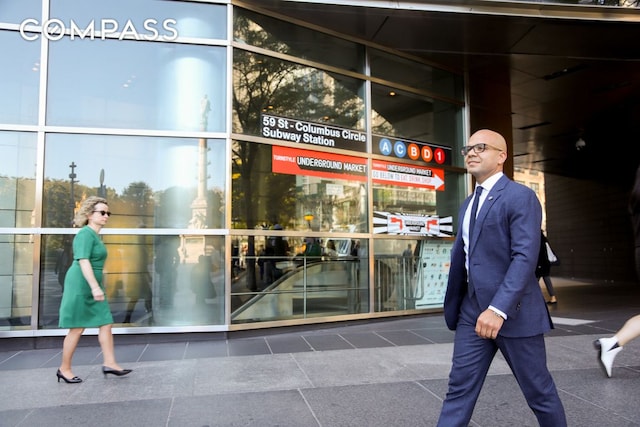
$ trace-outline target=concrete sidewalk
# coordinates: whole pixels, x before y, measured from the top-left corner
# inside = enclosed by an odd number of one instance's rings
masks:
[[[56,383],[55,371],[60,361],[60,348],[0,351],[0,426],[308,426],[435,426],[447,385],[453,334],[446,329],[441,315],[423,315],[413,317],[298,331],[214,341],[190,341],[119,344],[125,338],[116,336],[118,361],[125,367],[135,369],[130,376],[104,379],[100,370],[100,351],[98,345],[79,348],[74,361],[74,373],[85,380],[82,384]],[[616,358],[612,379],[607,379],[597,364],[592,340],[616,331],[630,315],[640,312],[640,289],[635,285],[583,284],[556,279],[560,303],[550,308],[557,327],[547,338],[548,363],[564,404],[570,426],[640,426],[640,341],[630,343]],[[503,358],[499,354],[493,364],[474,413],[472,426],[537,426],[537,421],[528,407]],[[96,337],[84,337],[83,342],[96,342]]]

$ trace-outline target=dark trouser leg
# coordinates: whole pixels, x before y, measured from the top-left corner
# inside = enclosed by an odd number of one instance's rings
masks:
[[[565,427],[567,424],[564,409],[557,392],[555,384],[546,364],[546,355],[545,344],[543,334],[531,337],[519,338],[510,338],[498,337],[496,342],[510,367],[530,407],[536,416],[540,426]]]
[[[480,313],[474,298],[465,298],[461,311],[461,317],[458,323],[455,335],[453,358],[453,363],[449,378],[449,388],[442,409],[438,423],[438,427],[467,427],[472,416],[475,405],[489,368],[497,350],[494,340],[481,339],[475,332],[475,321]]]

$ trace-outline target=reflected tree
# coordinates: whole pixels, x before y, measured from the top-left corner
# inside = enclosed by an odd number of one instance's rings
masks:
[[[353,128],[362,128],[364,113],[364,105],[360,91],[363,86],[360,80],[331,74],[321,70],[303,66],[279,59],[234,49],[233,74],[233,132],[251,135],[260,135],[261,114],[265,113],[318,122],[325,122]],[[271,146],[244,141],[235,141],[232,146],[233,154],[232,172],[233,188],[233,209],[234,227],[253,229],[263,223],[272,224],[279,223],[286,227],[296,216],[296,184],[294,175],[275,174],[271,172]],[[269,46],[276,51],[286,51],[286,47],[275,37],[245,17],[237,16],[234,23],[235,30],[249,46]],[[255,264],[247,263],[247,288],[256,289]],[[255,257],[255,240],[249,237],[247,256]]]
[[[44,184],[44,201],[43,206],[45,226],[56,228],[62,228],[73,227],[72,222],[74,214],[74,210],[76,201],[70,202],[70,184],[68,180],[46,180]]]
[[[156,193],[153,198],[157,201],[157,206],[155,210],[155,222],[154,227],[163,228],[185,228],[189,222],[191,215],[191,203],[197,195],[196,189],[194,188],[188,190],[182,187],[169,187],[164,191]]]
[[[131,219],[127,222],[134,222],[131,226],[144,227],[148,226],[147,221],[153,217],[153,191],[151,187],[144,182],[140,181],[131,183],[125,188],[119,201],[120,205],[118,208],[118,216],[126,215]]]
[[[296,65],[282,61],[265,60],[251,54],[236,50],[234,54],[234,88],[233,95],[234,131],[247,134],[258,134],[260,127],[260,116],[262,112],[273,110],[277,107],[278,111],[290,111],[297,100],[296,87],[291,81],[291,74]],[[265,221],[266,214],[265,203],[261,204],[258,195],[269,194],[268,205],[284,207],[282,197],[287,194],[278,194],[274,191],[262,191],[256,187],[260,185],[264,189],[277,187],[281,190],[289,184],[279,185],[282,180],[290,181],[290,177],[276,175],[270,172],[270,156],[260,155],[260,151],[266,148],[259,144],[236,140],[233,145],[232,179],[237,182],[233,186],[233,208],[243,210],[232,216],[242,218],[246,229],[254,229],[260,220]],[[257,280],[255,263],[249,262],[246,267],[246,287],[251,290],[257,290]],[[247,255],[250,260],[256,255],[255,239],[252,235],[248,238]],[[251,31],[247,33],[252,37],[268,37],[265,32]],[[235,24],[249,26],[250,22],[241,20]],[[281,211],[268,213],[272,215],[285,213]]]

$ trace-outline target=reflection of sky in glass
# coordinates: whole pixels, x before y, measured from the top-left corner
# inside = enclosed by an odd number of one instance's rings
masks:
[[[143,181],[155,191],[163,191],[171,187],[187,187],[196,188],[198,181],[198,140],[182,138],[128,137],[96,135],[49,134],[46,141],[45,152],[45,179],[69,180],[70,165],[73,161],[77,166],[75,170],[79,184],[97,188],[100,184],[99,179],[101,169],[105,171],[104,185],[109,188],[114,188],[119,194],[132,183]],[[223,140],[208,140],[208,189],[223,189],[225,172],[224,163],[225,153]]]
[[[130,20],[134,25],[139,33],[150,33],[144,29],[143,22],[147,19],[154,19],[161,23],[166,19],[174,19],[178,22],[174,26],[177,30],[180,37],[194,37],[203,38],[226,39],[226,6],[186,2],[147,0],[108,0],[52,0],[50,17],[62,19],[66,26],[71,18],[83,29],[93,19],[97,23],[105,19],[112,19],[117,21],[120,29]],[[160,34],[166,34],[160,25],[156,27]]]
[[[201,102],[205,95],[211,100],[211,110],[208,114],[208,131],[224,131],[225,121],[225,74],[226,52],[224,47],[214,47],[166,43],[106,40],[66,39],[50,42],[49,96],[47,118],[48,125],[66,125],[119,128],[137,128],[167,130],[202,130]]]
[[[3,61],[0,67],[0,123],[25,124],[37,124],[38,95],[40,70],[40,44],[36,42],[27,42],[20,37],[19,32],[7,31],[0,31],[0,43],[3,57],[12,59]]]
[[[34,179],[36,175],[36,171],[35,167],[36,161],[36,134],[23,132],[0,132],[0,176],[12,178],[21,178]]]
[[[0,0],[0,22],[7,23],[13,23],[17,24],[28,18],[39,17],[41,16],[41,0]]]

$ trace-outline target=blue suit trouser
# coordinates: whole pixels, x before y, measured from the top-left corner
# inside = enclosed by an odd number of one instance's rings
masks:
[[[452,369],[449,378],[449,389],[444,402],[438,423],[438,427],[468,427],[474,408],[490,366],[498,349],[500,350],[511,369],[528,403],[538,420],[539,426],[550,427],[563,427],[567,425],[563,406],[558,395],[553,379],[546,365],[546,352],[543,334],[530,337],[512,338],[499,336],[495,340],[479,338],[475,332],[476,320],[481,311],[475,298],[466,296],[462,304],[461,313],[455,334]]]

